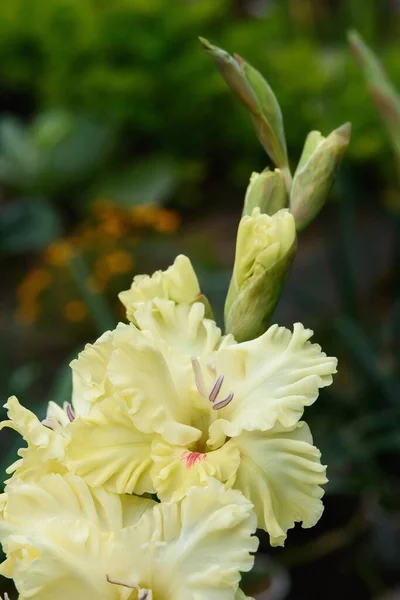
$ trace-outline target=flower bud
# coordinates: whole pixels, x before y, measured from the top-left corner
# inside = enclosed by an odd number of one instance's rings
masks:
[[[225,306],[225,325],[227,333],[232,333],[239,342],[256,338],[267,329],[268,323],[282,291],[284,281],[294,257],[296,246],[296,236],[295,223],[292,215],[287,209],[283,209],[271,216],[261,213],[259,208],[255,208],[250,216],[245,216],[241,219],[238,230],[234,268]]]
[[[243,215],[251,215],[254,208],[259,207],[261,213],[272,215],[287,205],[287,195],[282,173],[278,168],[273,171],[266,169],[261,173],[253,172],[246,192],[243,211]]]
[[[342,156],[350,141],[351,129],[351,123],[346,123],[332,132],[326,138],[317,131],[310,132],[306,139],[302,155],[294,175],[290,198],[290,209],[295,219],[297,231],[305,228],[315,217],[323,206],[333,181]]]
[[[199,38],[206,51],[210,54],[228,85],[248,110],[258,137],[261,143],[275,165],[285,170],[284,175],[289,178],[287,151],[281,109],[273,91],[261,74],[238,55],[231,56],[225,51],[211,44],[203,38]]]

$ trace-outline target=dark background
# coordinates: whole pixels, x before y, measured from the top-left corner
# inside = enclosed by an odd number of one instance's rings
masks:
[[[62,403],[70,393],[69,361],[83,346],[124,317],[115,294],[129,285],[133,275],[167,266],[180,251],[191,256],[203,286],[220,317],[234,255],[235,234],[250,173],[269,164],[246,115],[197,41],[199,35],[244,57],[265,75],[281,103],[291,163],[295,168],[306,134],[314,128],[326,134],[346,121],[352,121],[353,135],[326,208],[299,238],[299,251],[274,320],[287,326],[298,320],[315,330],[315,337],[327,353],[339,356],[339,375],[306,415],[329,469],[325,513],[315,529],[290,531],[285,549],[270,549],[265,538],[256,571],[257,587],[267,574],[271,581],[269,599],[316,600],[398,598],[400,555],[400,341],[400,292],[399,261],[400,201],[399,178],[389,136],[368,93],[366,82],[347,45],[346,31],[356,27],[379,56],[395,86],[400,90],[400,3],[395,0],[14,0],[0,3],[0,399],[16,394],[22,403],[43,415],[48,399]],[[14,460],[18,437],[5,429],[0,440],[2,472]],[[13,590],[8,581],[1,581],[0,592]]]

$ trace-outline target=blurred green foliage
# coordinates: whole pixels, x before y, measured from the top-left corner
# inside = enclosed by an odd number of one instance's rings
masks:
[[[63,107],[97,117],[119,129],[123,142],[119,148],[142,152],[167,151],[186,165],[188,179],[195,181],[218,168],[237,180],[252,169],[261,156],[246,118],[229,98],[223,81],[203,57],[196,38],[201,33],[229,50],[235,50],[266,75],[282,106],[289,148],[299,153],[306,133],[311,129],[319,129],[326,134],[346,119],[353,123],[354,140],[349,151],[355,160],[385,159],[385,138],[372,106],[359,100],[365,96],[364,84],[346,46],[345,29],[353,24],[371,38],[380,39],[383,29],[386,40],[382,58],[395,83],[400,83],[395,44],[397,22],[385,10],[386,2],[358,1],[317,2],[309,0],[259,1],[258,13],[252,9],[253,2],[235,2],[227,0],[117,0],[110,2],[96,0],[14,0],[0,5],[0,77],[2,93],[0,108],[31,114],[44,107]]]
[[[350,45],[354,55],[360,66],[363,72],[371,98],[374,102],[379,113],[387,128],[396,157],[399,173],[400,175],[400,96],[388,78],[377,57],[373,52],[365,43],[356,31],[350,31],[348,35]]]

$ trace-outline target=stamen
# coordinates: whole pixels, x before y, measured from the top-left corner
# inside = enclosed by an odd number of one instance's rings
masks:
[[[54,417],[48,416],[46,418],[41,421],[41,424],[51,429],[55,430],[57,426],[57,423]]]
[[[200,363],[198,357],[194,356],[191,359],[195,382],[197,389],[202,396],[209,399],[213,406],[213,410],[218,410],[227,406],[232,400],[234,396],[234,392],[230,392],[224,399],[217,401],[218,396],[221,390],[224,380],[224,375],[220,374],[215,381],[210,392],[208,393],[206,388]],[[216,375],[216,367],[215,363],[210,363],[206,365],[209,372],[214,378]]]
[[[198,390],[201,395],[205,398],[209,397],[208,396],[203,377],[200,363],[197,357],[192,357],[191,360],[192,366],[194,373],[195,383]]]
[[[75,420],[75,416],[71,405],[70,403],[67,403],[65,408],[69,421],[72,422]]]
[[[135,589],[138,591],[140,591],[140,589],[138,585],[134,584],[127,584],[110,578],[109,575],[106,575],[106,577],[107,581],[111,584],[118,585],[131,589]]]
[[[220,375],[219,375],[215,382],[209,395],[209,399],[213,404],[217,398],[222,386],[224,379],[224,375],[222,374]]]
[[[213,410],[219,410],[227,406],[232,400],[234,396],[234,392],[230,392],[227,397],[213,404]]]
[[[107,574],[106,578],[108,582],[115,585],[119,585],[130,589],[134,589],[138,591],[139,595],[138,596],[138,600],[145,600],[147,599],[149,594],[149,590],[143,589],[138,586],[139,585],[133,584],[128,584],[115,580],[111,579]]]

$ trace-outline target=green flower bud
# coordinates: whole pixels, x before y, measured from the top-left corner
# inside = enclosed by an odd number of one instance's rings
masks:
[[[199,38],[206,51],[213,59],[228,85],[248,110],[260,142],[276,166],[284,170],[284,176],[289,185],[290,175],[288,165],[286,144],[281,109],[274,93],[261,74],[238,55],[231,56],[225,51],[211,44],[203,38]]]
[[[271,216],[261,213],[259,208],[255,208],[250,216],[245,216],[241,219],[238,230],[234,268],[225,305],[225,325],[227,333],[232,333],[239,342],[253,339],[264,333],[280,296],[286,276],[293,260],[296,248],[296,232],[294,218],[287,209],[283,209]]]
[[[283,123],[283,119],[280,107],[276,97],[270,86],[260,73],[260,72],[247,63],[239,56],[235,54],[235,58],[240,66],[247,80],[254,92],[259,102],[260,112],[251,114],[251,118],[260,141],[272,161],[279,167],[284,167],[288,164],[286,143]]]
[[[324,204],[333,181],[342,156],[350,141],[351,129],[351,124],[347,123],[332,132],[326,138],[316,131],[310,132],[306,139],[302,155],[294,176],[290,197],[290,209],[295,219],[297,230],[302,230],[314,219]]]
[[[272,215],[287,205],[287,195],[285,185],[281,171],[278,168],[273,171],[266,169],[261,173],[253,172],[246,192],[243,211],[243,215],[251,215],[254,208],[259,207],[261,213]]]
[[[260,113],[260,107],[256,95],[247,81],[238,62],[226,51],[213,45],[204,38],[200,37],[199,39],[207,53],[211,55],[216,65],[231,89],[236,94],[239,99],[251,113]]]

